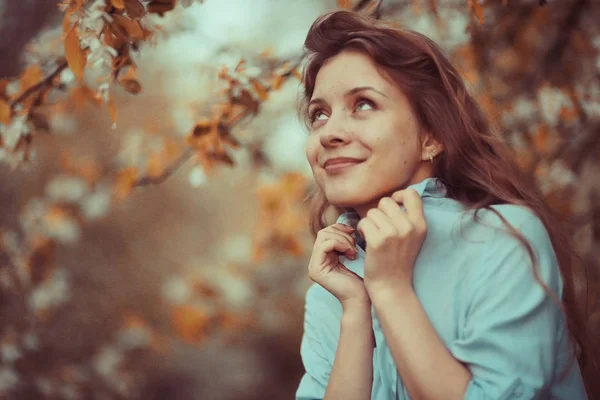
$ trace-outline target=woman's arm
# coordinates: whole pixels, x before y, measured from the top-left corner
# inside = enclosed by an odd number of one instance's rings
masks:
[[[373,352],[374,342],[371,313],[371,305],[366,303],[359,303],[355,304],[344,304],[344,309],[341,321],[341,327],[340,337],[330,378],[327,387],[324,399],[329,400],[341,399],[354,400],[369,400],[371,397],[373,377]]]
[[[396,365],[409,394],[412,399],[463,399],[471,377],[469,371],[458,361],[453,357],[437,334],[414,291],[411,287],[391,287],[375,291],[371,298]]]

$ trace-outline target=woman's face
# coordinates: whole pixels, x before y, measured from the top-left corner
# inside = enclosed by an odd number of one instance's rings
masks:
[[[404,94],[397,86],[380,74],[371,58],[359,52],[345,51],[328,60],[317,74],[314,92],[308,108],[311,127],[306,149],[306,154],[317,182],[331,205],[354,208],[364,217],[369,208],[376,207],[379,199],[431,176],[433,172],[429,159],[429,152],[435,148],[439,154],[441,147],[426,134],[421,137],[418,121]]]

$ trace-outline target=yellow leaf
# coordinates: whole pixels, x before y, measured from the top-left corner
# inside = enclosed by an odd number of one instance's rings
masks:
[[[83,81],[84,70],[87,62],[87,53],[81,48],[78,33],[78,25],[76,24],[67,34],[65,38],[65,56],[70,68],[78,80],[81,82]]]
[[[0,100],[0,123],[7,125],[10,123],[11,119],[11,108],[9,104],[5,101],[1,99]]]
[[[122,10],[125,8],[125,4],[124,0],[111,0],[111,4],[116,8],[120,10]]]

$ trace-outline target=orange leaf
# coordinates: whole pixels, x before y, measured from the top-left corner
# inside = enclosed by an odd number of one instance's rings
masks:
[[[485,11],[483,6],[479,0],[469,0],[468,7],[471,14],[477,18],[480,24],[483,24],[484,20],[484,15]]]
[[[82,109],[90,102],[91,102],[97,105],[101,103],[101,100],[97,97],[95,92],[87,86],[82,85],[80,86],[72,87],[70,95],[70,104],[76,109]]]
[[[140,40],[144,38],[145,34],[139,22],[135,20],[130,19],[120,15],[115,14],[111,16],[114,18],[115,23],[122,27],[127,33],[131,41],[136,41]]]
[[[79,11],[83,6],[85,0],[75,0],[75,11]]]
[[[117,117],[118,113],[117,112],[116,106],[114,102],[113,96],[109,93],[109,100],[107,106],[110,117],[113,123],[113,127],[116,127]]]
[[[62,24],[63,26],[63,33],[66,34],[67,34],[69,30],[70,30],[72,25],[71,24],[72,22],[70,18],[72,16],[73,12],[73,10],[71,9],[67,9],[67,11],[65,13]]]
[[[81,48],[78,33],[78,25],[76,24],[67,34],[65,38],[65,56],[70,68],[78,80],[81,82],[83,81],[84,70],[87,62],[87,53]]]
[[[562,106],[561,110],[560,111],[560,119],[566,122],[572,122],[576,121],[579,115],[577,110],[575,107],[567,108],[566,106]]]
[[[269,93],[263,85],[255,79],[251,78],[250,81],[253,87],[259,98],[263,101],[267,100],[269,95]]]
[[[545,124],[541,124],[536,133],[534,137],[534,145],[537,151],[544,153],[548,148],[548,144],[550,136],[550,131],[549,127]]]
[[[300,81],[303,81],[303,77],[301,72],[296,68],[294,68],[293,72],[292,70],[293,75],[297,77]]]
[[[137,0],[125,0],[125,6],[127,13],[127,15],[131,18],[135,19],[139,19],[143,17],[146,13],[146,11],[143,5]]]
[[[284,81],[284,77],[280,75],[276,75],[273,80],[272,85],[273,90],[279,90],[281,87]]]
[[[135,185],[137,181],[138,177],[138,170],[134,167],[130,167],[120,172],[117,179],[114,189],[114,193],[118,200],[121,200],[128,196],[131,191]]]
[[[196,342],[206,337],[207,329],[210,323],[210,317],[202,310],[196,307],[189,305],[183,305],[175,308],[173,316],[173,322],[176,330],[183,339],[189,342]]]
[[[134,94],[138,94],[142,91],[142,87],[140,83],[136,80],[134,79],[121,79],[120,78],[119,83],[127,92]]]
[[[173,9],[174,7],[174,1],[156,0],[155,1],[151,1],[146,7],[148,13],[153,13],[157,14],[162,17],[167,12]]]
[[[111,0],[111,4],[116,8],[120,10],[122,10],[125,8],[125,4],[124,0]]]
[[[351,7],[351,0],[338,0],[337,2],[339,7],[343,9],[350,9]]]
[[[34,86],[42,81],[44,77],[43,72],[38,65],[30,65],[24,71],[20,78],[20,90],[16,97],[20,96],[22,94],[30,88]]]
[[[158,153],[154,153],[150,155],[148,161],[147,170],[146,172],[149,177],[153,178],[160,177],[164,173],[166,165],[165,165],[163,157]]]
[[[0,123],[7,125],[10,123],[11,119],[11,108],[9,104],[5,101],[1,99],[0,100]]]

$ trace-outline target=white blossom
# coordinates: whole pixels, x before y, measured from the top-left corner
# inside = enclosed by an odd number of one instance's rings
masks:
[[[220,255],[225,255],[226,259],[221,260],[224,262],[245,263],[252,258],[252,240],[248,234],[233,234],[225,236],[225,238],[221,243],[221,250],[217,253]]]
[[[100,186],[95,191],[84,198],[81,203],[82,214],[89,220],[94,220],[106,216],[110,208],[112,194],[109,187],[105,186]]]
[[[22,339],[23,343],[23,347],[27,350],[34,351],[39,349],[39,340],[38,335],[32,332],[29,332],[24,335]]]
[[[81,234],[81,229],[78,223],[75,219],[65,216],[57,221],[53,221],[50,223],[47,222],[44,227],[44,230],[47,236],[54,238],[58,241],[67,244],[76,242],[80,238]]]
[[[0,129],[0,133],[6,148],[13,150],[17,144],[21,136],[29,134],[30,130],[30,127],[27,121],[27,115],[23,115],[19,116],[15,116],[12,120],[10,124],[6,127]]]
[[[191,170],[188,177],[189,179],[190,184],[194,187],[199,187],[205,184],[207,184],[206,183],[208,179],[206,174],[204,170],[201,166],[196,166],[191,169]]]
[[[70,287],[68,279],[68,272],[64,269],[59,269],[54,271],[51,278],[47,281],[37,286],[32,292],[29,297],[29,307],[35,312],[56,307],[67,301],[71,297]]]
[[[572,106],[571,101],[565,93],[561,89],[546,86],[538,91],[538,100],[542,117],[550,126],[555,127],[558,123],[562,107],[565,106],[569,108]]]
[[[88,184],[83,178],[63,175],[57,175],[46,185],[46,195],[52,200],[56,201],[77,202],[88,192]]]
[[[60,82],[64,84],[70,84],[74,82],[75,80],[75,76],[71,69],[69,68],[65,68],[61,73],[59,77]]]
[[[15,370],[10,367],[4,366],[0,368],[0,394],[5,394],[16,387],[19,382],[19,378]]]
[[[118,333],[117,344],[121,350],[128,351],[148,346],[151,342],[152,338],[152,334],[149,329],[143,326],[133,326],[124,329]]]
[[[0,345],[0,357],[4,363],[12,363],[18,359],[23,355],[21,351],[13,341],[9,341]]]
[[[105,346],[94,358],[93,363],[93,367],[96,372],[105,377],[105,378],[117,373],[119,367],[123,360],[123,354],[114,347],[109,346]]]
[[[181,276],[175,275],[165,281],[162,286],[162,291],[163,295],[167,300],[173,304],[183,304],[189,301],[192,297],[193,291],[188,281]]]

